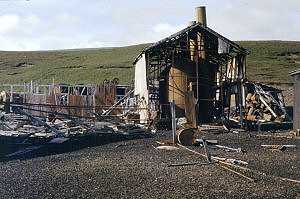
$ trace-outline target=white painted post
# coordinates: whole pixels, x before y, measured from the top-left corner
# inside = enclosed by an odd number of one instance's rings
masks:
[[[30,86],[30,93],[33,93],[33,81],[31,79]]]
[[[10,112],[12,112],[12,108],[13,98],[13,85],[11,85],[10,88]]]

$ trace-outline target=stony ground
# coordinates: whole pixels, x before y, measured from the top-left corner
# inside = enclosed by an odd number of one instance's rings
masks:
[[[212,149],[213,156],[236,158],[249,162],[249,168],[265,172],[267,176],[253,175],[257,182],[252,182],[235,174],[223,169],[216,165],[200,165],[177,167],[167,167],[172,163],[195,162],[205,162],[205,159],[183,149],[171,151],[166,151],[155,149],[158,145],[155,141],[165,139],[169,136],[161,134],[152,138],[117,142],[60,154],[25,159],[0,162],[0,192],[1,198],[295,198],[299,198],[300,188],[299,184],[280,180],[269,175],[278,176],[300,180],[298,148],[282,152],[272,151],[260,147],[261,144],[296,144],[299,149],[299,140],[293,139],[272,139],[268,138],[258,139],[245,133],[234,134],[230,133],[216,135],[207,133],[201,136],[218,140],[220,144],[235,147],[241,147],[247,151],[246,153],[238,153]],[[200,147],[190,147],[200,152],[204,152]]]

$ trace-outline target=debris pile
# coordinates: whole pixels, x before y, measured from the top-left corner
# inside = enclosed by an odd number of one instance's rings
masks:
[[[251,85],[250,92],[248,93],[246,98],[245,117],[247,121],[260,122],[275,122],[280,123],[285,121],[289,118],[287,114],[284,106],[283,99],[279,90],[274,89],[270,90],[266,90],[262,88],[263,87],[258,84],[256,84],[252,83]]]
[[[111,141],[118,140],[140,138],[144,138],[150,135],[144,126],[131,123],[123,123],[117,120],[103,121],[96,121],[92,119],[86,119],[67,116],[63,117],[59,113],[56,115],[52,113],[55,117],[50,117],[40,118],[32,115],[19,108],[13,113],[0,112],[0,144],[3,146],[9,146],[10,151],[1,152],[0,156],[11,157],[19,155],[39,149],[42,145],[55,144],[72,143],[73,141],[83,143],[87,140],[92,140],[93,144],[99,141],[100,145],[103,140],[107,140]]]

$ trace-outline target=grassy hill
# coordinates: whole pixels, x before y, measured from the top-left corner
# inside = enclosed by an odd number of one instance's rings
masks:
[[[53,81],[67,83],[100,83],[105,79],[111,79],[117,76],[122,83],[131,83],[134,78],[134,69],[132,63],[134,59],[141,50],[147,46],[147,44],[143,44],[134,46],[113,48],[91,49],[66,50],[58,51],[22,52],[8,52],[0,51],[0,70],[1,74],[0,83],[21,83],[33,80],[40,83],[49,83]],[[251,54],[248,58],[247,75],[249,79],[264,82],[291,82],[292,80],[287,73],[300,67],[300,42],[272,41],[241,41],[240,44],[251,51]]]
[[[134,69],[132,63],[137,54],[146,46],[146,44],[133,46],[114,48],[90,49],[67,50],[57,51],[24,52],[0,52],[0,70],[1,74],[0,83],[17,83],[28,82],[32,80],[42,83],[51,83],[54,77],[55,82],[72,83],[82,83],[86,84],[91,83],[100,83],[107,79],[119,78],[121,82],[126,83],[131,82],[133,79]]]
[[[290,41],[243,41],[239,44],[251,51],[251,53],[248,57],[247,62],[247,75],[248,79],[258,81],[264,82],[291,83],[293,79],[289,76],[289,72],[300,68],[300,42]]]

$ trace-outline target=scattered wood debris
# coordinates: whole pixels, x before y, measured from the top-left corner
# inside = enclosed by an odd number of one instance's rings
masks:
[[[279,138],[294,139],[300,139],[300,137],[299,135],[298,137],[296,132],[289,132],[285,133],[281,133],[265,134],[259,134],[255,135],[256,137],[261,138]]]
[[[282,100],[282,94],[280,90],[264,85],[256,83],[248,83],[248,88],[252,91],[248,93],[246,99],[246,120],[250,121],[263,122],[276,122],[280,123],[288,119],[288,116],[285,109],[284,104]]]
[[[235,148],[219,145],[213,145],[216,147],[224,150],[230,152],[235,152],[239,153],[246,152],[244,151],[240,148]]]
[[[172,151],[173,150],[177,150],[180,148],[173,146],[159,146],[157,147],[156,148],[156,149],[163,150]]]
[[[40,149],[45,145],[49,145],[62,144],[74,140],[80,140],[89,137],[107,135],[105,136],[118,137],[125,139],[131,139],[138,137],[144,133],[150,136],[147,129],[143,126],[130,123],[123,123],[117,120],[106,122],[93,121],[93,119],[81,118],[59,113],[52,113],[53,117],[42,117],[34,116],[30,113],[22,110],[22,106],[16,106],[13,113],[0,112],[0,143],[13,146],[9,154],[4,154],[0,153],[0,157],[3,156],[9,158],[22,155],[33,152]]]
[[[261,145],[262,147],[273,150],[285,151],[286,150],[289,148],[295,148],[298,146],[294,145]]]

